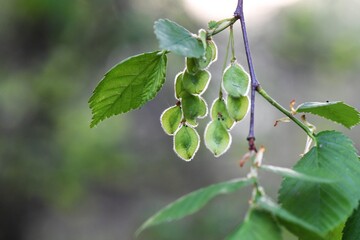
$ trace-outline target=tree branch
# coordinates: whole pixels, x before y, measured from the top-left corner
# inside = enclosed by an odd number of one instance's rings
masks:
[[[249,143],[249,150],[255,150],[256,152],[255,139],[255,132],[254,128],[255,114],[255,93],[257,89],[260,85],[256,77],[254,67],[252,61],[251,53],[248,39],[246,27],[245,23],[245,19],[243,11],[243,0],[238,0],[238,4],[236,9],[234,13],[234,16],[240,20],[243,36],[243,40],[245,48],[250,75],[251,81],[251,97],[250,118],[250,124],[249,133],[247,139]]]

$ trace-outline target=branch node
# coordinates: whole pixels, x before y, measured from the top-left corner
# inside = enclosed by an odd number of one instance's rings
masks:
[[[255,143],[255,137],[251,136],[250,135],[247,139],[249,144],[249,151],[253,151],[257,152],[257,149]]]

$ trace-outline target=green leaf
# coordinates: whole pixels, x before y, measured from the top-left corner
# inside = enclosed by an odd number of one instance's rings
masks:
[[[148,219],[137,231],[137,235],[141,233],[145,229],[149,227],[157,225],[163,223],[172,221],[177,220],[194,213],[201,209],[203,207],[211,200],[215,197],[222,194],[228,194],[236,191],[243,187],[248,186],[254,183],[254,180],[250,178],[241,178],[212,185],[198,190],[184,196],[180,198],[174,202],[168,205],[164,208]]]
[[[174,142],[174,150],[176,154],[181,158],[186,161],[188,161],[192,160],[199,147],[200,143],[200,138],[198,134],[195,129],[187,125],[183,125],[176,133],[175,131]]]
[[[317,145],[310,150],[294,167],[294,171],[305,172],[311,175],[319,173],[324,176],[332,176],[336,181],[333,183],[317,183],[295,180],[297,179],[286,178],[283,180],[279,194],[279,201],[284,209],[302,220],[307,222],[317,228],[321,236],[324,236],[344,222],[351,214],[354,208],[357,207],[360,197],[360,190],[359,186],[360,180],[360,164],[356,150],[353,145],[352,141],[341,133],[333,131],[325,131],[316,135]],[[287,225],[290,230],[299,236],[305,235],[293,226]]]
[[[127,112],[131,110],[139,108],[147,102],[154,98],[163,85],[165,80],[167,59],[165,53],[156,51],[158,52],[146,53],[131,57],[121,62],[110,70],[104,77],[95,89],[89,101],[89,104],[93,114],[92,121],[90,126],[93,127],[101,121],[111,116]]]
[[[232,233],[226,240],[242,240],[240,239],[249,240],[282,240],[281,230],[277,223],[273,218],[271,214],[267,213],[267,212],[256,209],[251,209],[244,221],[241,225],[239,229]]]
[[[186,71],[184,73],[182,81],[183,85],[183,87],[188,93],[193,94],[197,94],[201,95],[206,89],[207,88],[210,81],[211,76],[210,72],[209,72],[205,70],[201,70],[196,73],[197,74],[192,74]]]
[[[335,102],[309,102],[299,105],[296,111],[302,113],[311,113],[333,121],[343,125],[348,128],[350,128],[360,123],[360,114],[355,108],[344,103],[344,102],[337,101]]]
[[[250,103],[249,96],[233,97],[229,95],[227,97],[227,103],[229,115],[236,121],[240,121],[246,116],[249,111]]]
[[[261,165],[260,168],[266,171],[272,172],[281,176],[300,180],[303,181],[315,182],[320,183],[333,183],[337,180],[331,178],[327,176],[322,177],[318,175],[322,175],[320,173],[316,175],[311,175],[304,173],[292,170],[292,169],[274,166],[268,165]]]
[[[208,22],[208,27],[209,29],[213,29],[217,27],[218,26],[218,22],[213,20],[212,20]]]
[[[289,212],[287,211],[267,197],[263,196],[258,199],[255,204],[256,208],[267,212],[271,214],[277,218],[281,223],[286,223],[286,225],[291,225],[299,231],[303,232],[307,232],[311,234],[311,239],[314,240],[318,238],[320,233],[319,232],[317,228],[305,221],[295,216]]]
[[[169,135],[173,135],[179,127],[180,124],[182,119],[182,112],[180,106],[174,106],[165,110],[162,114],[160,118],[161,122],[161,125],[165,132]]]
[[[229,115],[225,101],[221,98],[222,99],[217,98],[213,103],[211,109],[211,116],[212,120],[217,120],[215,119],[221,120],[222,124],[228,129],[231,129],[234,124],[234,120]]]
[[[213,153],[215,157],[218,157],[224,153],[228,150],[231,144],[231,136],[225,127],[222,123],[221,120],[215,119],[208,124],[205,130],[205,136],[204,138],[206,147]]]
[[[342,239],[343,234],[342,232],[345,225],[345,223],[343,223],[341,224],[329,233],[327,235],[325,238],[327,240],[342,240],[343,238]],[[301,239],[300,237],[300,240],[307,240],[305,239]]]
[[[223,86],[226,91],[230,96],[235,97],[239,97],[247,95],[250,85],[250,80],[249,76],[245,71],[238,63],[234,62],[225,69],[223,76]]]
[[[176,23],[167,19],[160,19],[154,23],[154,27],[155,33],[157,37],[161,49],[171,51],[177,54],[181,55],[185,57],[191,57],[198,58],[203,56],[205,52],[204,47],[201,41],[193,34],[183,27]]]
[[[360,235],[360,203],[357,209],[347,221],[345,225],[345,227],[343,231],[343,239],[341,240],[351,240],[358,239]]]

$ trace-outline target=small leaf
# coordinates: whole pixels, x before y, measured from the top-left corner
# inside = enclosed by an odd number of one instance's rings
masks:
[[[343,231],[343,239],[341,240],[351,240],[358,239],[360,235],[360,203],[358,207],[354,212],[352,215],[347,221],[345,225],[345,227]]]
[[[249,240],[282,240],[281,231],[280,227],[279,227],[277,222],[273,219],[272,215],[264,211],[256,209],[251,209],[244,221],[241,225],[239,229],[232,233],[226,240],[242,240],[240,239]]]
[[[127,112],[131,110],[139,108],[147,102],[154,98],[163,85],[165,80],[167,58],[165,53],[158,52],[146,53],[131,57],[121,62],[111,69],[104,77],[95,89],[93,94],[89,100],[89,104],[93,114],[92,121],[90,126],[93,127],[101,121],[111,116]]]
[[[212,20],[208,22],[208,27],[209,29],[213,29],[217,27],[218,26],[218,22],[213,20]]]
[[[247,95],[250,85],[249,76],[245,71],[238,63],[234,62],[225,69],[223,76],[223,84],[224,88],[229,95],[233,97],[239,97]]]
[[[191,127],[187,125],[183,125],[176,133],[175,131],[174,142],[174,150],[180,158],[181,158],[186,161],[191,161],[198,149],[200,144],[200,138],[196,130]]]
[[[224,126],[221,122],[221,120],[215,120],[211,121],[207,126],[205,130],[205,136],[204,138],[206,147],[213,153],[215,157],[218,157],[227,151],[231,144],[231,136]]]
[[[169,135],[173,135],[178,128],[181,122],[182,118],[182,112],[180,106],[174,106],[165,110],[162,114],[160,118],[161,120],[161,125],[165,132]]]
[[[353,145],[352,141],[341,133],[333,131],[325,131],[316,135],[317,145],[306,154],[302,158],[293,169],[300,172],[305,172],[313,176],[318,172],[326,176],[332,176],[336,181],[332,183],[318,183],[299,181],[295,179],[285,178],[282,183],[279,193],[279,201],[284,209],[302,220],[307,222],[317,228],[320,234],[324,236],[344,222],[351,214],[355,207],[357,207],[360,199],[360,190],[359,186],[360,180],[360,164],[356,150]],[[309,237],[305,238],[303,232],[291,226],[286,226],[293,232],[305,239],[313,239]]]
[[[309,102],[299,105],[296,111],[302,113],[311,113],[333,121],[343,125],[348,128],[350,128],[360,123],[360,114],[355,108],[344,103],[345,102],[336,101],[334,102]]]
[[[192,74],[186,71],[184,72],[182,83],[183,81],[183,87],[188,93],[193,94],[197,94],[201,95],[206,89],[207,88],[210,81],[211,75],[208,71],[204,70],[200,70],[196,74]]]
[[[246,116],[249,111],[250,103],[249,96],[233,97],[229,95],[227,97],[227,105],[229,114],[233,120],[234,119],[236,121],[240,121]]]
[[[180,198],[174,202],[168,205],[150,218],[137,230],[137,235],[141,233],[146,228],[170,221],[177,220],[194,213],[201,209],[203,207],[211,200],[215,197],[222,194],[228,194],[236,191],[242,188],[250,185],[254,183],[254,180],[250,178],[241,178],[212,185],[198,190],[184,196]]]
[[[292,169],[274,166],[266,165],[261,165],[260,168],[266,171],[272,172],[281,176],[296,179],[303,181],[315,182],[320,183],[334,183],[336,180],[326,176],[320,177],[322,175],[319,173],[316,175],[311,175],[292,170]]]
[[[154,23],[154,27],[155,33],[157,37],[161,49],[171,51],[177,54],[181,55],[185,57],[191,57],[198,58],[203,56],[205,52],[204,47],[201,41],[193,34],[183,27],[176,23],[167,19],[160,19]]]
[[[222,123],[228,130],[229,128],[230,130],[234,123],[234,121],[230,116],[228,112],[226,104],[224,100],[224,99],[220,98],[222,99],[217,98],[213,103],[211,109],[211,116],[212,120],[221,120]]]
[[[208,111],[207,105],[204,99],[198,96],[192,95],[186,92],[182,94],[182,103],[181,101],[184,117],[191,125],[196,126],[196,118],[202,118],[206,116]]]
[[[175,87],[175,98],[179,100],[181,97],[181,96],[185,90],[184,89],[182,83],[182,81],[184,73],[182,72],[181,72],[177,74],[175,78],[174,89]]]

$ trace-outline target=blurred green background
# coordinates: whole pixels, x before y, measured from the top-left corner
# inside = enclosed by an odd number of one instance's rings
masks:
[[[89,128],[91,116],[87,103],[92,91],[105,72],[116,63],[128,56],[158,49],[152,26],[157,18],[170,18],[194,32],[207,25],[186,11],[182,1],[168,0],[141,1],[137,0],[12,0],[0,0],[0,240],[82,240],[98,240],[133,239],[135,230],[144,220],[166,204],[186,193],[209,184],[246,175],[248,168],[238,169],[238,161],[247,150],[248,117],[232,130],[233,139],[232,148],[217,160],[202,145],[193,162],[187,163],[177,158],[172,149],[172,139],[162,131],[159,120],[162,111],[175,103],[172,84],[175,74],[183,69],[183,58],[170,56],[166,83],[158,97],[139,110],[107,120],[94,129]],[[360,2],[356,0],[331,1],[321,0],[316,1],[302,0],[293,5],[279,9],[267,19],[256,24],[249,23],[249,34],[257,76],[264,89],[286,107],[293,98],[299,103],[306,101],[343,100],[359,109],[360,71]],[[217,198],[199,213],[183,220],[146,230],[138,239],[172,239],[222,239],[241,222],[247,208],[251,190],[245,189],[233,195]],[[258,98],[256,116],[257,144],[266,146],[265,162],[275,165],[291,167],[302,152],[305,144],[305,134],[293,124],[281,124],[274,129],[273,122],[283,116],[263,100]],[[219,61],[210,68],[213,78],[205,97],[210,104],[216,96],[226,46],[227,32],[215,37],[220,52]],[[351,131],[314,117],[308,117],[309,121],[317,125],[318,130],[335,129],[342,131],[353,139],[358,149],[360,148],[360,132],[358,127]],[[262,173],[263,184],[268,194],[275,198],[281,178]],[[238,62],[246,64],[241,42],[240,27],[236,24]],[[200,134],[209,119],[200,120]],[[227,11],[232,15],[235,6]],[[284,239],[293,239],[289,233]]]

